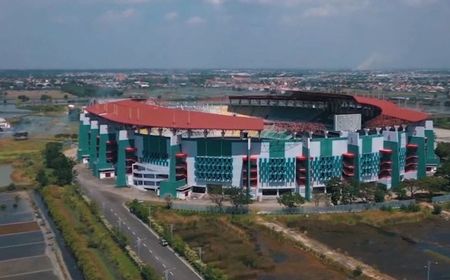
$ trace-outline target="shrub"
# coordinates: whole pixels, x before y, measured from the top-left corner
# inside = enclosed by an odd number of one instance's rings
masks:
[[[159,280],[160,278],[156,272],[152,267],[148,265],[145,265],[141,267],[141,275],[144,280]]]
[[[389,206],[384,205],[380,207],[381,212],[382,211],[393,212],[393,210],[392,206],[388,205]]]
[[[361,267],[359,266],[357,266],[356,269],[354,269],[352,273],[354,277],[358,277],[362,275],[363,272]]]
[[[400,208],[401,211],[408,212],[419,212],[420,210],[420,206],[418,204],[414,204],[412,203],[406,206],[404,205],[403,204]]]
[[[438,205],[440,204],[435,204],[434,203],[433,208],[432,214],[437,215],[441,214],[442,210],[442,206]]]
[[[16,189],[16,185],[14,183],[10,183],[7,188],[8,191],[15,191]]]

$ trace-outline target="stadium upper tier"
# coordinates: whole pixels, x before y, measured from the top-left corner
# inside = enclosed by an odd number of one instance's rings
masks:
[[[430,118],[428,114],[400,107],[389,101],[372,98],[342,94],[338,94],[314,92],[292,91],[284,94],[274,95],[254,95],[230,96],[229,111],[276,121],[287,121],[318,122],[326,124],[329,126],[332,124],[334,115],[345,114],[360,114],[362,121],[364,127],[384,126],[402,124],[422,122]]]
[[[87,107],[86,111],[92,114],[113,122],[140,127],[184,129],[231,130],[244,130],[261,131],[264,127],[264,122],[261,118],[231,116],[216,114],[192,111],[162,107],[148,104],[144,102],[132,100],[119,100],[100,104],[94,104]]]

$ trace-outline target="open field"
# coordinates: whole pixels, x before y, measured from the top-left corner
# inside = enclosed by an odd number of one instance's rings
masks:
[[[436,128],[434,129],[436,136],[437,143],[438,142],[450,142],[450,129]]]
[[[354,214],[339,214],[296,216],[280,216],[272,219],[321,242],[331,248],[360,260],[388,274],[400,279],[424,279],[427,271],[423,269],[428,260],[440,263],[433,266],[433,276],[437,279],[447,279],[450,275],[450,223],[441,217],[431,215],[424,209],[423,211],[414,213],[372,211]]]
[[[182,238],[194,251],[201,247],[201,257],[204,262],[223,271],[231,279],[259,279],[263,280],[276,279],[346,279],[350,276],[336,268],[328,266],[311,254],[304,251],[283,240],[280,236],[253,223],[252,217],[237,217],[218,215],[196,214],[188,214],[159,208],[153,212],[153,218],[166,227],[173,225],[173,233]]]
[[[36,153],[40,152],[48,141],[48,139],[42,139],[36,138],[25,141],[16,141],[9,138],[0,139],[0,162],[12,162],[20,156],[25,154]]]
[[[24,95],[28,97],[32,100],[39,100],[43,94],[51,97],[53,99],[63,99],[66,94],[68,99],[77,97],[59,90],[9,90],[5,92],[7,92],[6,99],[17,99],[19,95]]]

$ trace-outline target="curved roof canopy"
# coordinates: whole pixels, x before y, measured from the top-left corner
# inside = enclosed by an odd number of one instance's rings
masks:
[[[220,130],[250,130],[259,131],[263,130],[264,124],[263,120],[259,118],[230,116],[224,115],[162,107],[133,100],[120,100],[101,104],[95,104],[91,105],[86,108],[87,112],[113,122],[142,127],[172,128],[181,129],[197,129]]]
[[[360,104],[378,107],[381,111],[381,115],[399,119],[410,122],[418,122],[423,121],[429,118],[428,114],[421,112],[413,110],[400,107],[395,104],[395,103],[384,100],[373,98],[364,97],[358,96],[354,96],[355,101]]]

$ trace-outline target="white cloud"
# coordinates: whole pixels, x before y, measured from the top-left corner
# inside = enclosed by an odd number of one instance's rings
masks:
[[[167,13],[166,13],[164,17],[165,19],[165,20],[169,21],[173,21],[177,19],[178,17],[178,13],[174,11],[171,12]]]
[[[142,4],[150,2],[150,0],[115,0],[115,3],[122,4],[130,5],[133,4]]]
[[[198,25],[202,24],[206,22],[206,20],[198,16],[194,16],[185,21],[189,25]]]
[[[437,2],[437,0],[402,0],[405,4],[411,6],[416,7],[420,7],[426,5],[433,4]]]
[[[120,10],[122,11],[109,10],[99,16],[98,20],[102,23],[112,23],[130,19],[135,17],[137,14],[136,10],[132,8],[126,8],[128,9]]]
[[[223,4],[226,1],[224,0],[203,0],[207,3],[215,6],[219,6]]]

